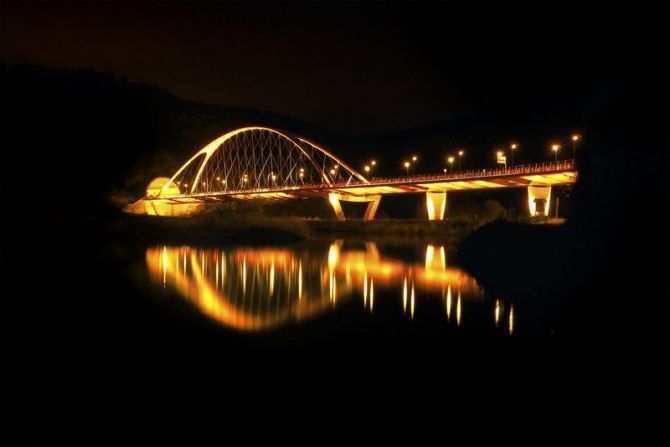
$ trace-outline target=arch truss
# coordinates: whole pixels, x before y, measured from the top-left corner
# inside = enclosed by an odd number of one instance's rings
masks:
[[[352,182],[368,182],[365,178],[349,166],[324,149],[300,137],[266,127],[246,127],[229,132],[213,141],[200,150],[179,169],[162,188],[160,197],[243,193],[257,191],[279,190],[303,187],[307,185],[319,185],[348,184]]]

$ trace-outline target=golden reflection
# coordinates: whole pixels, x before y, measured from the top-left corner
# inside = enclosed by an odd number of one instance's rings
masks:
[[[449,321],[450,319],[452,303],[452,296],[451,287],[450,285],[448,286],[447,295],[446,307],[447,311],[447,320]]]
[[[456,311],[456,317],[457,325],[460,326],[461,318],[461,297],[460,292],[459,292],[457,300]]]
[[[364,308],[367,308],[367,272],[364,272],[363,285],[363,292],[364,304]]]
[[[374,302],[374,281],[372,278],[370,281],[370,312],[374,311],[373,310]]]
[[[510,335],[513,333],[514,329],[514,308],[513,303],[510,307],[509,318],[508,326],[508,330]]]
[[[495,304],[495,312],[494,310],[495,317],[495,323],[496,329],[499,325],[500,313],[500,300],[498,299],[496,299]]]
[[[311,318],[362,292],[364,308],[372,312],[375,304],[375,297],[396,296],[398,288],[402,288],[402,311],[413,319],[418,305],[432,299],[446,299],[447,320],[451,319],[453,294],[457,292],[456,321],[460,327],[463,305],[468,301],[483,299],[483,295],[475,280],[460,269],[447,266],[444,247],[429,245],[426,249],[426,260],[421,263],[410,263],[381,255],[375,243],[366,243],[365,249],[343,249],[344,241],[337,241],[322,251],[311,249],[238,248],[227,250],[201,249],[188,246],[161,246],[147,249],[145,258],[149,271],[164,287],[171,286],[209,317],[228,327],[246,331],[266,330]],[[503,307],[501,300],[495,300],[495,324],[499,324]],[[508,332],[513,333],[513,309],[509,310]],[[422,297],[417,300],[417,291]]]
[[[407,306],[408,290],[407,283],[407,278],[403,276],[403,314],[407,313],[406,312]]]
[[[411,297],[410,312],[410,316],[413,320],[414,317],[415,303],[415,292],[414,283],[412,283],[411,292]]]

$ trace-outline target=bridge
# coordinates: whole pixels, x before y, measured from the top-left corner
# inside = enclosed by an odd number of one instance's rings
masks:
[[[442,220],[445,214],[448,191],[511,188],[526,188],[528,195],[528,209],[531,216],[548,216],[552,186],[567,185],[577,182],[577,172],[574,160],[565,160],[553,162],[491,169],[470,170],[432,175],[410,175],[398,177],[368,179],[327,150],[299,136],[266,127],[244,127],[224,134],[198,151],[171,177],[160,177],[153,180],[148,187],[144,198],[124,208],[128,213],[170,216],[190,215],[200,211],[208,204],[236,200],[282,200],[318,197],[327,198],[338,220],[346,219],[340,202],[363,202],[368,204],[363,219],[373,220],[383,194],[425,193],[427,214],[430,220]]]

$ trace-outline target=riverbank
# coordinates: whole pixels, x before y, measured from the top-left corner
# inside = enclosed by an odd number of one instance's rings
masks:
[[[434,243],[443,244],[447,241],[459,241],[476,230],[482,224],[473,220],[461,219],[449,219],[442,221],[433,221],[414,219],[384,219],[369,221],[354,219],[345,221],[261,216],[204,214],[191,217],[163,217],[122,214],[106,223],[108,232],[113,238],[146,243],[185,243],[202,245],[240,243],[250,244],[289,243],[311,239],[336,238],[358,239],[372,241],[392,238],[399,241]]]

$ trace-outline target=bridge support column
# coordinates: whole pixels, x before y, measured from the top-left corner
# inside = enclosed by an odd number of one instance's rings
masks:
[[[532,217],[539,216],[549,216],[549,212],[551,192],[551,186],[543,185],[528,185],[528,200],[530,216]]]
[[[443,220],[446,208],[446,192],[432,192],[428,191],[426,194],[426,199],[428,218],[430,220]]]
[[[334,210],[335,214],[336,214],[337,220],[343,221],[345,220],[345,216],[339,200],[338,195],[333,193],[329,193],[329,201]]]
[[[368,204],[363,219],[366,220],[373,220],[379,205],[381,199],[381,195],[369,195],[363,196],[343,195],[335,193],[329,193],[329,201],[334,210],[335,213],[338,220],[345,220],[345,216],[340,201],[355,202],[367,202]]]

